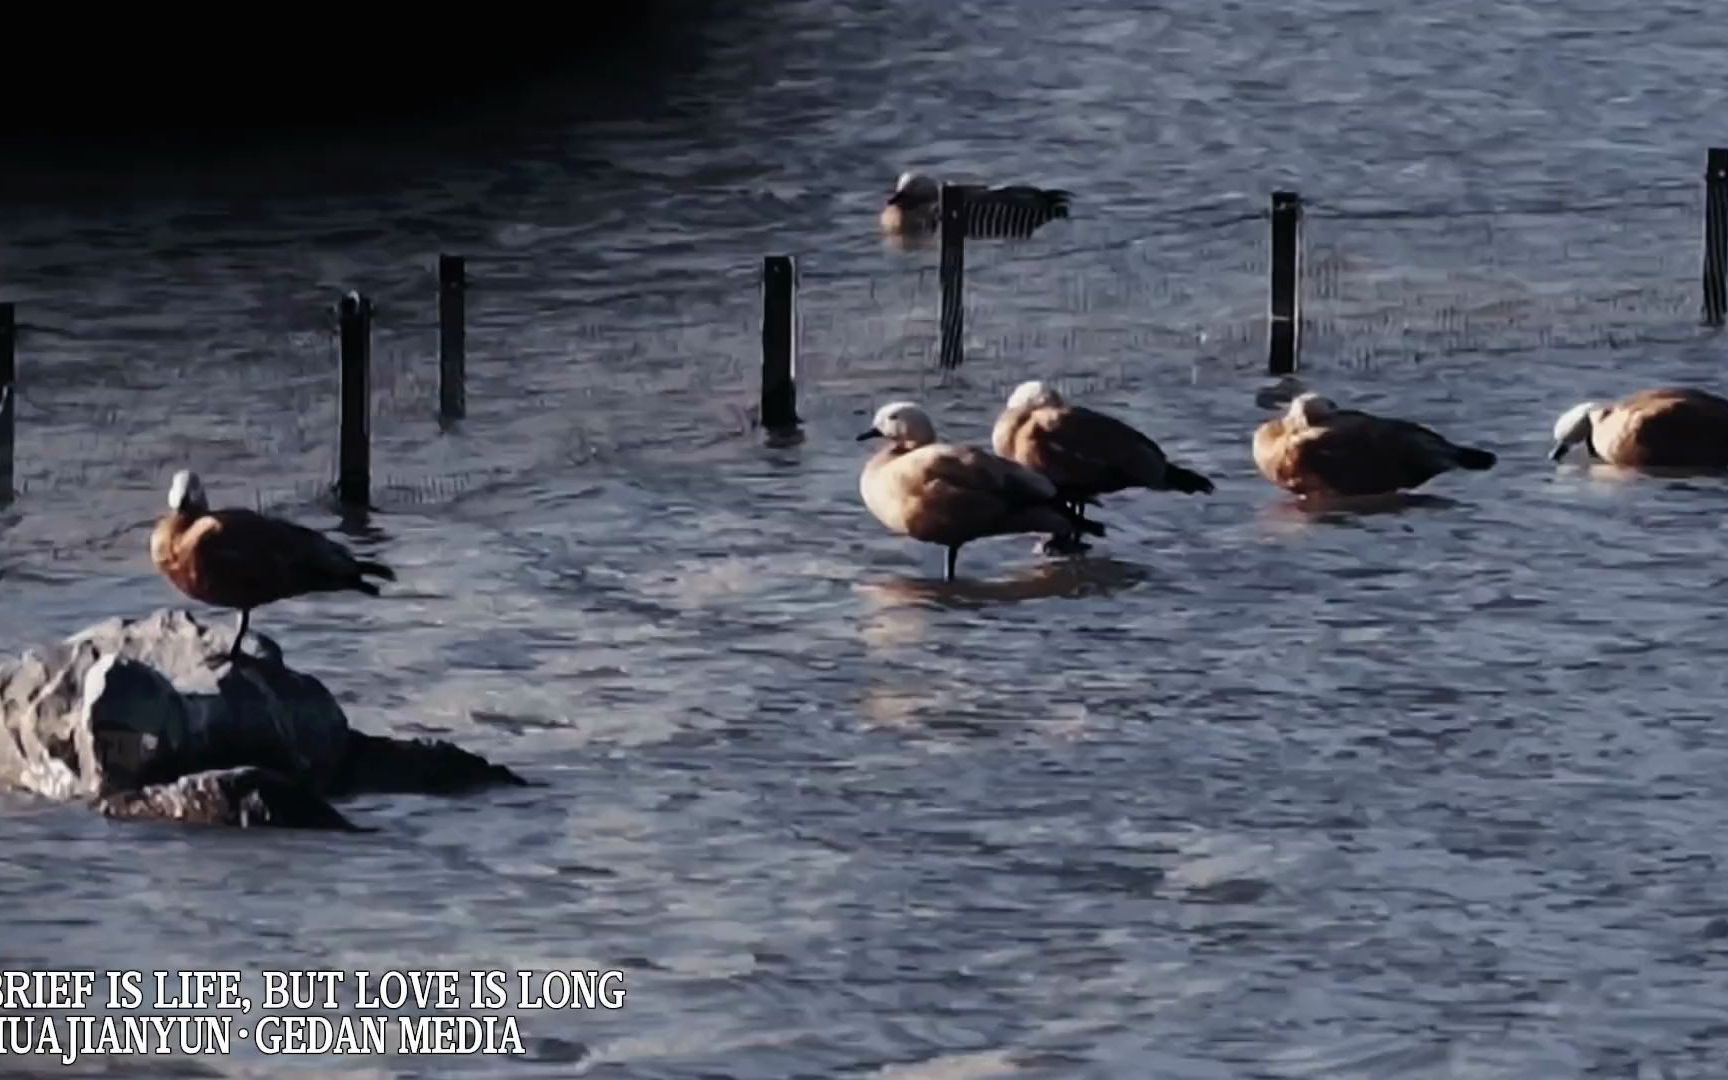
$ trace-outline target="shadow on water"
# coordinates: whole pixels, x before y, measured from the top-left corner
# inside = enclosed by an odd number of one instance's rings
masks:
[[[1581,476],[1589,482],[1609,487],[1628,487],[1639,484],[1657,484],[1664,489],[1683,492],[1728,491],[1728,473],[1721,469],[1700,467],[1655,466],[1629,467],[1594,461],[1561,467],[1560,472]]]
[[[911,606],[965,610],[1037,600],[1106,596],[1125,591],[1151,578],[1153,572],[1145,566],[1111,558],[1077,558],[1042,563],[1000,581],[962,578],[947,583],[938,578],[897,578],[860,585],[862,591],[881,602],[882,607]]]
[[[730,0],[644,0],[630,5],[577,4],[581,33],[539,32],[518,22],[465,18],[447,25],[421,19],[409,49],[403,31],[351,18],[275,28],[269,38],[228,50],[208,49],[195,29],[179,33],[159,21],[144,38],[80,42],[81,63],[103,87],[125,87],[125,93],[43,96],[40,80],[64,81],[65,71],[41,72],[26,62],[0,70],[0,93],[33,105],[0,113],[0,149],[9,159],[0,176],[0,197],[49,199],[62,206],[71,197],[301,196],[319,191],[392,190],[409,179],[464,163],[480,167],[530,151],[548,132],[590,122],[662,121],[703,107],[682,90],[707,64],[705,32],[740,6]]]

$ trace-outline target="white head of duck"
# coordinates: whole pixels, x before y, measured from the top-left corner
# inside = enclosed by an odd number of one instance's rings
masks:
[[[884,438],[893,446],[914,447],[926,445],[936,441],[935,426],[928,414],[913,401],[892,401],[881,406],[874,415],[871,427],[857,436],[858,442],[876,438]]]
[[[939,222],[941,195],[940,186],[933,177],[917,171],[906,171],[901,173],[880,214],[880,222],[885,231],[892,233],[923,233],[933,231]]]
[[[1027,380],[1017,385],[1007,400],[1006,408],[1011,411],[1060,406],[1065,402],[1057,390],[1041,380]]]
[[[201,480],[196,473],[188,469],[179,469],[172,478],[168,495],[168,505],[171,510],[180,513],[201,513],[208,510],[207,500]]]

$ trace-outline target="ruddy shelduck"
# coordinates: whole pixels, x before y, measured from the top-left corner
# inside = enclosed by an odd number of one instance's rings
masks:
[[[1585,401],[1567,410],[1556,422],[1550,460],[1560,461],[1573,446],[1582,446],[1589,459],[1614,465],[1638,468],[1720,469],[1728,466],[1728,400],[1698,388],[1655,386],[1607,403]]]
[[[954,581],[958,553],[964,544],[986,537],[1024,533],[1105,535],[1104,524],[1078,520],[1048,478],[982,448],[939,442],[932,419],[914,402],[896,401],[883,404],[874,415],[872,426],[858,436],[859,442],[880,437],[887,442],[864,464],[859,483],[864,504],[880,523],[895,533],[946,548],[945,580]]]
[[[1024,184],[973,188],[969,195],[968,236],[1029,236],[1051,221],[1068,217],[1072,200],[1070,191]],[[914,170],[901,173],[878,218],[883,232],[900,237],[927,237],[939,229],[942,211],[942,188],[932,176]]]
[[[216,606],[240,611],[234,642],[225,659],[231,663],[238,659],[252,609],[277,601],[307,594],[350,590],[380,596],[379,588],[365,578],[369,575],[394,582],[396,574],[381,562],[356,558],[347,548],[312,528],[243,508],[210,509],[201,480],[195,472],[182,469],[173,476],[168,498],[169,511],[157,521],[150,539],[150,557],[160,573],[187,597]]]
[[[1416,489],[1439,475],[1457,469],[1479,471],[1493,468],[1498,456],[1487,450],[1459,445],[1423,425],[1404,419],[1380,416],[1359,410],[1339,408],[1332,400],[1311,391],[1296,396],[1282,415],[1258,425],[1252,440],[1252,454],[1258,470],[1269,482],[1301,497],[1349,497],[1392,494]]]
[[[1057,390],[1040,380],[1028,380],[1015,387],[991,430],[994,452],[1046,476],[1081,518],[1086,504],[1097,504],[1099,496],[1134,488],[1195,494],[1213,492],[1215,484],[1202,474],[1171,461],[1156,441],[1127,423],[1100,411],[1067,402]]]

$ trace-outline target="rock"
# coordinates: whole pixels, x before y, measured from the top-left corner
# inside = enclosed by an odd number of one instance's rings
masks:
[[[53,798],[88,796],[170,780],[201,769],[254,765],[309,780],[315,789],[327,787],[347,752],[348,724],[342,709],[321,682],[283,666],[278,654],[211,669],[207,658],[225,652],[232,638],[207,628],[183,610],[161,610],[141,620],[109,619],[45,649],[27,651],[19,661],[0,664],[0,744],[0,779]]]
[[[337,779],[336,790],[343,795],[366,793],[405,793],[452,794],[495,785],[527,786],[527,782],[510,770],[443,740],[418,739],[410,741],[374,736],[355,731],[350,733],[348,755],[343,772]]]
[[[287,667],[274,641],[255,633],[266,654],[210,666],[232,643],[229,632],[207,628],[185,610],[164,609],[138,620],[110,619],[16,660],[0,662],[0,783],[59,800],[87,799],[108,815],[226,824],[353,828],[324,800],[362,792],[446,794],[494,784],[525,784],[515,773],[446,742],[397,740],[353,731],[337,701],[317,679]]]
[[[303,783],[266,769],[249,767],[201,771],[171,782],[104,795],[95,802],[98,809],[109,817],[164,819],[190,823],[252,827],[266,826],[361,831]]]

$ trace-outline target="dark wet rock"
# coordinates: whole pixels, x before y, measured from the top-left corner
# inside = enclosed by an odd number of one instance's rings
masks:
[[[161,819],[188,823],[245,827],[282,827],[360,831],[305,783],[267,769],[243,767],[197,772],[171,782],[111,793],[96,800],[97,809],[109,817]]]
[[[353,731],[340,705],[318,679],[287,667],[273,641],[255,633],[264,655],[210,665],[229,648],[229,631],[204,626],[185,610],[164,609],[138,620],[108,619],[64,640],[0,663],[0,783],[59,800],[87,800],[109,815],[239,825],[261,824],[329,828],[351,827],[325,800],[359,792],[454,793],[492,785],[525,783],[514,773],[448,743],[387,738]]]
[[[347,758],[335,788],[340,794],[399,793],[454,794],[497,785],[526,786],[526,781],[506,767],[490,762],[447,741],[426,739],[406,740],[376,736],[350,731]]]

